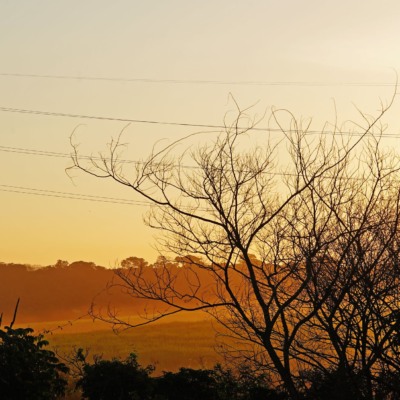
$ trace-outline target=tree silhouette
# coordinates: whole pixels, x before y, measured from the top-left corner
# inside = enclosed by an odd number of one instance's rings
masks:
[[[146,368],[142,368],[137,361],[136,355],[132,353],[126,360],[122,361],[117,359],[109,360],[104,360],[97,358],[93,364],[87,363],[85,359],[80,359],[84,363],[82,370],[83,373],[76,386],[82,388],[83,397],[92,400],[106,400],[110,399],[127,400],[152,399],[152,382],[149,375],[154,369],[150,366]],[[83,357],[82,350],[78,349],[77,357]]]
[[[12,400],[29,399],[36,400],[55,399],[64,394],[67,382],[63,375],[69,371],[65,364],[60,363],[54,352],[44,349],[49,343],[40,335],[33,335],[33,330],[29,328],[18,328],[14,329],[11,324],[0,330],[0,397],[6,399]]]
[[[237,109],[238,115],[213,142],[194,147],[191,142],[193,135],[160,149],[155,148],[148,158],[134,166],[123,162],[121,136],[111,142],[108,155],[90,159],[80,158],[79,147],[73,144],[73,161],[75,167],[96,177],[109,178],[141,195],[153,204],[146,220],[149,226],[161,231],[159,243],[165,254],[177,256],[175,266],[165,257],[154,269],[143,265],[118,270],[119,282],[132,297],[156,302],[156,311],[142,322],[147,323],[178,312],[203,310],[213,316],[235,340],[235,347],[225,349],[229,356],[250,360],[260,369],[271,373],[278,384],[282,384],[293,399],[301,398],[303,390],[301,372],[309,370],[329,371],[338,369],[349,375],[356,369],[366,380],[368,396],[373,397],[373,380],[380,374],[382,362],[397,369],[399,282],[398,260],[400,248],[398,230],[400,203],[399,157],[382,151],[383,116],[391,106],[391,102],[374,118],[361,113],[362,122],[353,124],[348,136],[348,125],[341,128],[335,122],[330,133],[310,131],[310,125],[297,120],[287,110],[273,110],[270,118],[272,135],[254,130],[257,122],[250,119],[246,110]],[[116,325],[130,326],[112,314],[101,317]],[[281,116],[289,115],[290,127],[285,129]],[[277,140],[276,126],[282,133]]]

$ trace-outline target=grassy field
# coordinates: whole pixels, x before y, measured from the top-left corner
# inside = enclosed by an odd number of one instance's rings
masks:
[[[153,364],[157,367],[155,374],[159,374],[163,371],[177,371],[179,367],[202,368],[212,368],[217,362],[221,362],[222,358],[216,351],[215,330],[210,319],[177,320],[144,326],[125,331],[118,334],[113,333],[110,326],[106,325],[94,324],[88,320],[80,321],[79,326],[66,327],[62,330],[57,330],[52,334],[46,336],[51,348],[55,348],[59,354],[69,354],[75,346],[90,349],[89,362],[94,354],[100,354],[107,359],[115,357],[124,358],[134,351],[138,356],[139,361],[142,365]]]

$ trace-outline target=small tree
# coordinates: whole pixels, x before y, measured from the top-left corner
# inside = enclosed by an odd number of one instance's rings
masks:
[[[3,329],[0,329],[0,397],[5,399],[12,400],[28,399],[37,400],[55,399],[64,394],[67,382],[63,375],[67,373],[68,369],[65,364],[59,362],[54,353],[43,348],[49,344],[41,335],[34,335],[32,328],[21,328],[13,329],[12,326],[7,326]]]

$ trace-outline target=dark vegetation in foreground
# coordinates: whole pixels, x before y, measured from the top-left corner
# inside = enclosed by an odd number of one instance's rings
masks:
[[[11,324],[0,330],[0,398],[5,399],[29,399],[33,400],[48,399],[55,399],[61,397],[65,392],[67,383],[66,374],[69,372],[69,368],[57,358],[54,352],[43,348],[49,344],[44,340],[42,335],[34,335],[32,328],[13,328],[14,318]],[[0,317],[0,326],[1,324],[2,314]]]
[[[160,376],[152,377],[155,368],[151,365],[142,367],[133,353],[123,360],[118,359],[104,360],[99,356],[93,356],[93,362],[88,362],[88,351],[80,348],[67,357],[60,357],[53,352],[44,348],[49,344],[41,335],[35,335],[31,328],[14,328],[12,323],[0,330],[0,390],[1,398],[12,400],[23,399],[40,400],[83,397],[92,400],[112,399],[127,400],[279,400],[291,399],[284,387],[275,387],[268,374],[253,370],[245,363],[234,370],[217,365],[212,369],[200,369],[182,368],[177,372],[165,372]],[[324,373],[315,370],[301,372],[302,380],[298,384],[304,400],[335,399],[367,399],[369,390],[361,374],[356,371],[346,374],[337,369]],[[400,373],[380,375],[374,383],[374,399],[393,400],[400,399]],[[75,391],[75,395],[70,392]]]

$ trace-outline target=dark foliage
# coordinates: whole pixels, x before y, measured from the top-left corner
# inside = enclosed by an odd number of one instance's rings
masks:
[[[311,385],[310,386],[305,397],[308,400],[359,400],[370,399],[370,393],[374,392],[373,388],[368,387],[368,381],[360,371],[349,371],[344,368],[341,369],[331,370],[325,372],[315,371],[307,374],[307,379]],[[382,399],[388,399],[391,397],[382,397]]]
[[[31,328],[20,328],[16,329],[6,326],[4,330],[0,328],[0,397],[7,400],[20,399],[40,400],[53,399],[64,394],[67,381],[62,376],[69,371],[65,364],[61,363],[52,351],[43,348],[49,344],[41,335],[34,336]]]
[[[273,388],[268,376],[266,374],[253,372],[248,364],[241,364],[236,371],[229,369],[224,369],[221,365],[217,364],[213,371],[213,375],[216,379],[218,390],[221,400],[283,400],[287,399],[287,395]]]
[[[87,354],[81,349],[77,349],[71,361],[75,368],[81,376],[76,385],[82,389],[84,398],[92,400],[112,399],[121,400],[246,400],[286,400],[287,396],[272,389],[266,375],[252,373],[248,367],[241,367],[236,373],[229,369],[225,369],[218,365],[213,369],[206,370],[204,369],[196,370],[188,368],[182,368],[177,372],[165,372],[162,376],[153,378],[149,376],[154,370],[154,366],[141,367],[137,360],[136,355],[132,354],[124,361],[116,359],[110,360],[102,360],[98,357],[94,357],[94,363],[90,364],[86,362]]]
[[[131,354],[127,359],[123,361],[115,359],[113,360],[106,360],[96,359],[93,364],[85,364],[83,368],[83,375],[76,385],[82,389],[83,397],[93,400],[106,400],[110,399],[121,400],[141,400],[152,399],[152,381],[149,375],[153,369],[152,367],[142,368],[137,361],[136,354]]]
[[[400,400],[400,375],[399,371],[387,370],[374,379],[370,387],[369,381],[361,371],[347,371],[343,369],[332,370],[324,372],[318,371],[307,372],[304,379],[308,382],[309,386],[305,396],[305,400],[368,400],[372,399],[377,400]]]
[[[217,383],[213,375],[213,370],[196,370],[188,368],[181,368],[178,373],[167,372],[161,377],[157,379],[156,391],[159,399],[166,400],[201,400],[205,399],[212,400],[221,400],[217,388]]]
[[[156,400],[283,400],[287,398],[283,393],[280,393],[270,387],[269,383],[264,375],[257,375],[251,374],[249,370],[245,368],[235,373],[229,369],[223,369],[219,364],[212,370],[197,370],[186,368],[181,368],[178,373],[166,372],[162,377],[156,378]]]
[[[386,371],[381,374],[377,380],[376,399],[381,400],[400,400],[400,371],[393,372],[395,371]]]

